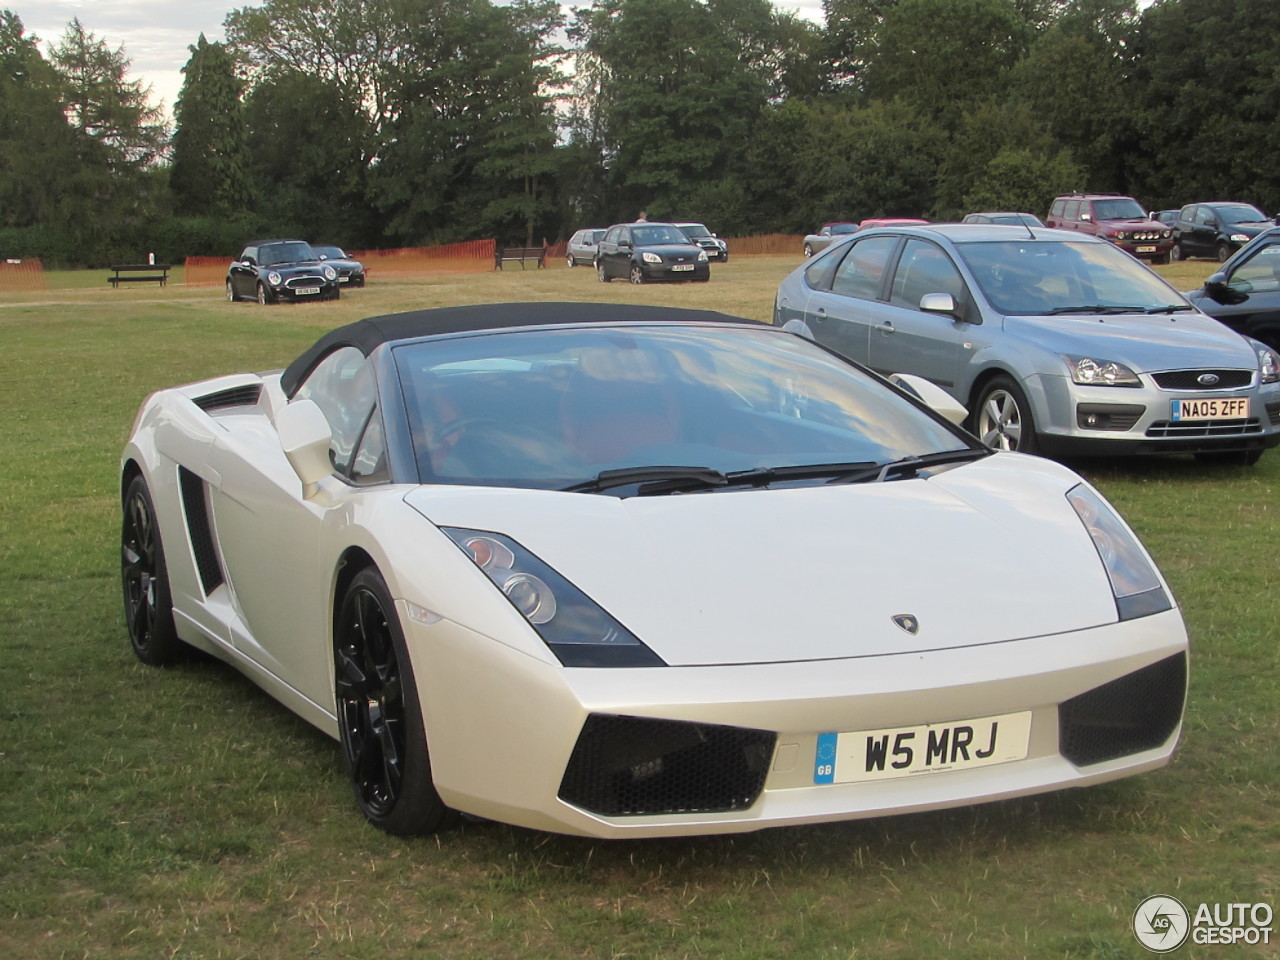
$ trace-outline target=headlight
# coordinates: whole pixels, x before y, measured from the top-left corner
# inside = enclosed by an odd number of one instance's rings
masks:
[[[1250,238],[1244,234],[1231,234],[1229,238],[1232,242],[1241,243],[1247,242]]]
[[[322,271],[324,278],[329,281],[333,281],[337,275],[336,270],[330,265],[326,264]]]
[[[1276,354],[1272,349],[1258,344],[1255,348],[1258,356],[1261,383],[1275,383],[1280,381],[1280,364],[1277,360]]]
[[[532,626],[565,667],[594,667],[665,666],[664,662],[627,629],[557,572],[511,539],[500,534],[466,529],[442,527],[442,531],[458,544]]]
[[[1163,238],[1167,239],[1172,236],[1172,230],[1167,229],[1162,232]]]
[[[649,252],[642,252],[642,260],[647,263],[661,263],[662,259],[659,255]]]
[[[1128,234],[1122,231],[1114,233],[1113,240],[1116,242],[1125,242],[1128,238]]]
[[[267,276],[268,281],[272,286],[276,286],[280,285],[282,278],[279,272],[271,271]]]
[[[705,250],[700,250],[697,259],[700,262],[707,262],[708,258],[707,254]]]
[[[1124,365],[1111,361],[1088,357],[1064,356],[1074,383],[1082,385],[1103,386],[1136,387],[1141,386],[1141,381],[1135,373]]]
[[[1109,505],[1095,492],[1081,483],[1065,494],[1089,534],[1106,570],[1121,621],[1138,618],[1171,609],[1172,604],[1154,568],[1136,539]]]

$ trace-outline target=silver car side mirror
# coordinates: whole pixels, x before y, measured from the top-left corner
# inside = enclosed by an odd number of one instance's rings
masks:
[[[319,482],[333,473],[333,466],[329,454],[332,435],[328,421],[321,410],[313,401],[305,399],[292,401],[277,412],[275,420],[276,429],[284,454],[302,482],[304,498],[309,499],[317,492]]]

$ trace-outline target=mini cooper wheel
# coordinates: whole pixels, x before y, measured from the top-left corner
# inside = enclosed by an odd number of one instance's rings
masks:
[[[344,763],[359,809],[372,824],[391,834],[406,836],[432,833],[455,821],[456,813],[445,806],[434,788],[416,685],[403,634],[390,593],[376,568],[367,568],[357,573],[343,596],[334,629],[336,711]]]
[[[261,305],[269,305],[272,301],[266,287],[263,283],[259,282],[257,285],[257,302]]]
[[[235,294],[234,288],[231,280],[229,278],[226,282],[226,299],[230,302],[235,302],[237,298]]]
[[[629,278],[631,283],[637,285],[643,284],[645,279],[642,268],[637,265],[633,265],[630,270]]]
[[[598,281],[602,283],[609,283],[611,279],[607,274],[603,263],[598,261],[597,261],[596,265]]]
[[[1029,404],[1021,388],[1011,378],[999,376],[986,383],[973,415],[973,431],[984,444],[997,450],[1034,453],[1037,445],[1033,419]]]
[[[181,659],[185,652],[185,645],[176,635],[166,566],[154,506],[143,478],[137,475],[129,484],[123,502],[121,545],[121,570],[125,619],[133,652],[141,662],[153,666],[167,665]]]

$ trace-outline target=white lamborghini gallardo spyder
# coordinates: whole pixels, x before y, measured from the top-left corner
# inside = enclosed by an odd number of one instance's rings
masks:
[[[1169,588],[1132,532],[1088,482],[1050,460],[989,450],[955,425],[965,412],[927,380],[879,377],[792,333],[710,312],[614,304],[538,303],[456,307],[377,317],[332,330],[282,372],[230,375],[152,394],[139,411],[121,460],[123,601],[133,650],[144,663],[165,664],[193,646],[228,661],[303,718],[337,738],[360,811],[374,824],[397,835],[435,831],[464,813],[550,831],[607,838],[719,833],[940,808],[1109,781],[1167,764],[1180,734],[1187,681],[1187,633]]]

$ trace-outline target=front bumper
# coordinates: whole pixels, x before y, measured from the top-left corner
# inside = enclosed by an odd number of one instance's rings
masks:
[[[320,277],[304,277],[300,278],[286,278],[280,285],[270,285],[269,289],[274,299],[281,301],[301,302],[315,300],[328,300],[338,296],[338,280],[328,281]]]
[[[640,264],[645,281],[658,282],[701,281],[708,280],[710,275],[709,263],[705,261],[698,261],[691,264],[693,270],[679,270],[675,267],[690,266],[690,264],[678,264],[664,263],[660,264],[646,263]]]
[[[1280,383],[1212,391],[1171,390],[1158,387],[1144,373],[1142,386],[1133,388],[1079,386],[1064,376],[1040,376],[1024,383],[1033,407],[1041,451],[1052,456],[1071,456],[1200,453],[1265,450],[1280,444]],[[1230,420],[1178,421],[1172,419],[1173,401],[1206,398],[1248,398],[1248,416]]]
[[[1180,614],[1176,610],[1070,634],[919,654],[814,662],[688,668],[568,669],[541,662],[447,621],[409,625],[409,644],[423,709],[436,787],[447,804],[467,813],[537,829],[604,838],[668,836],[744,832],[775,826],[825,822],[942,808],[1104,782],[1163,766],[1176,748],[1185,696],[1185,664],[1187,641]],[[947,723],[1020,711],[1031,712],[1027,757],[991,766],[856,783],[816,783],[820,734]],[[1080,738],[1080,712],[1118,680],[1122,699],[1160,703],[1165,725],[1121,755]],[[643,753],[647,732],[680,727],[707,746],[705,756],[725,758],[738,749],[733,765],[761,780],[756,791],[722,783],[723,765],[699,769],[696,753],[684,754],[682,787],[666,784],[659,803],[641,781],[666,775],[660,757]],[[583,767],[583,742],[603,722],[637,717],[638,739],[617,735]],[[1146,683],[1139,695],[1130,692],[1156,672],[1165,678],[1159,690]],[[609,784],[589,782],[603,762]],[[645,802],[663,807],[659,813],[643,813]],[[679,790],[702,790],[691,803]],[[629,804],[642,811],[618,813]]]

